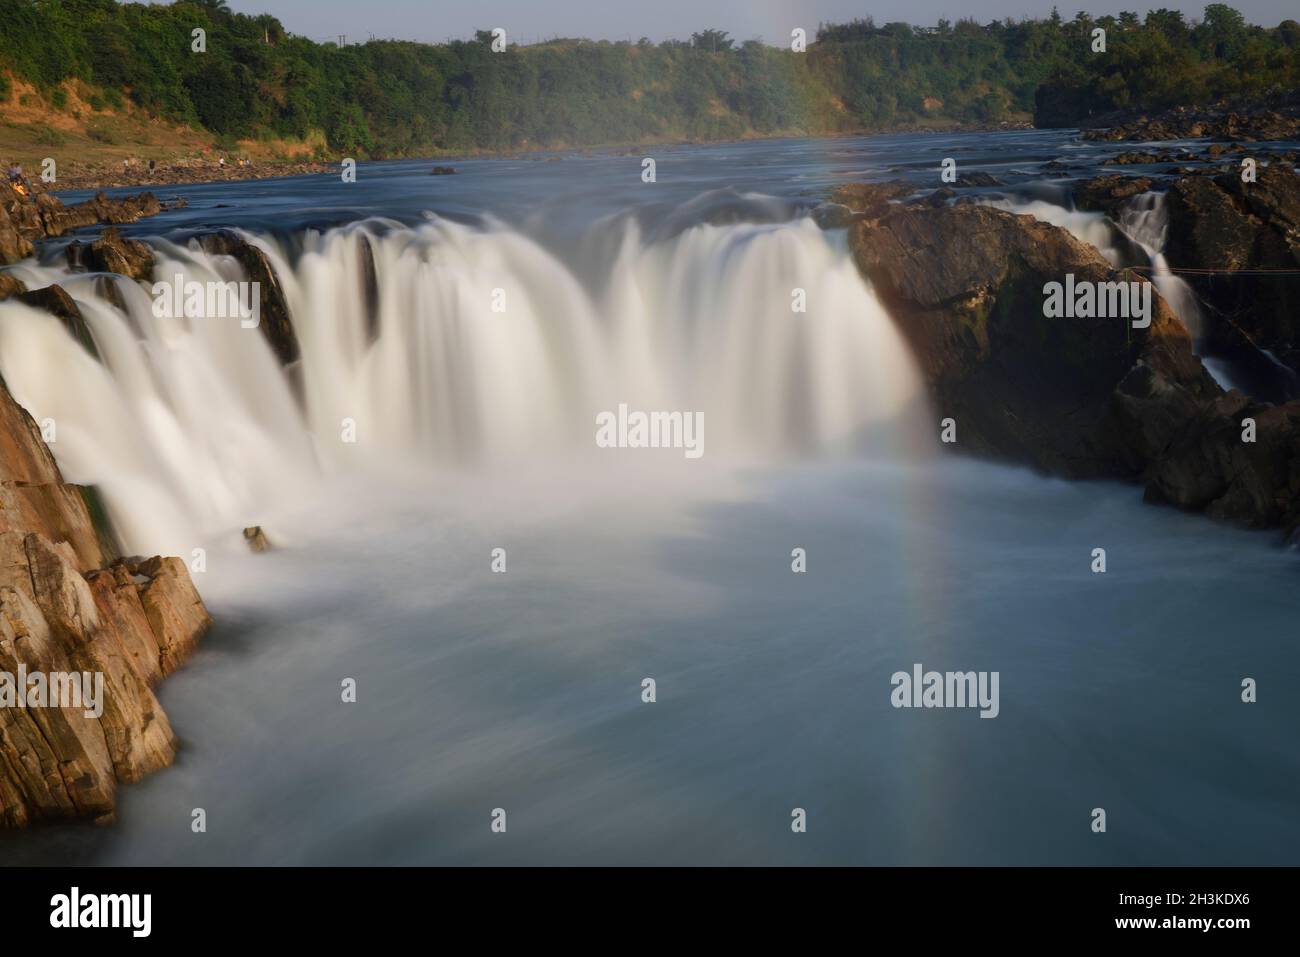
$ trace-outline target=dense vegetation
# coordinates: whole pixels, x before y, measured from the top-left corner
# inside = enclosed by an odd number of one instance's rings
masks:
[[[183,0],[167,6],[97,0],[0,0],[0,67],[38,87],[57,108],[65,81],[85,83],[93,109],[119,106],[125,96],[151,114],[200,126],[223,138],[256,136],[300,139],[320,130],[332,149],[389,156],[449,149],[538,147],[679,138],[701,139],[796,131],[823,133],[949,122],[989,124],[1036,114],[1042,124],[1068,124],[1090,114],[1130,106],[1149,108],[1300,87],[1300,24],[1289,20],[1271,30],[1247,24],[1233,8],[1214,3],[1199,23],[1167,10],[1114,17],[977,22],[969,19],[925,28],[865,21],[821,26],[803,53],[754,41],[737,43],[716,29],[661,44],[562,40],[492,52],[490,34],[439,45],[384,40],[340,47],[288,34],[274,17],[231,14],[222,0]],[[207,30],[207,52],[191,52],[191,30]],[[1107,52],[1091,52],[1093,28],[1107,30]],[[0,99],[11,95],[0,78]]]

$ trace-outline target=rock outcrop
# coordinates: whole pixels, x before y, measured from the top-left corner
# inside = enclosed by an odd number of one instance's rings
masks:
[[[1300,138],[1300,107],[1292,103],[1273,109],[1253,109],[1246,105],[1236,108],[1220,107],[1205,109],[1178,107],[1154,116],[1145,115],[1094,119],[1092,124],[1101,128],[1087,130],[1082,134],[1084,139],[1108,141],[1140,141],[1144,142],[1200,138],[1204,137],[1219,140],[1256,141],[1280,141]]]
[[[1168,193],[1169,231],[1166,255],[1172,267],[1206,271],[1184,275],[1200,299],[1215,313],[1210,335],[1212,343],[1232,352],[1244,340],[1266,351],[1294,372],[1300,373],[1300,175],[1289,165],[1276,164],[1258,167],[1256,182],[1243,182],[1239,171],[1212,177],[1187,177],[1175,182]]]
[[[38,191],[31,195],[22,195],[7,182],[0,182],[0,265],[10,264],[33,254],[34,242],[44,238],[61,236],[70,231],[101,223],[116,225],[126,224],[161,212],[164,207],[152,193],[146,193],[113,200],[102,192],[83,203],[67,206],[49,193]]]
[[[938,416],[957,421],[957,450],[1032,465],[1048,473],[1074,478],[1119,478],[1144,482],[1149,497],[1250,525],[1294,527],[1300,519],[1300,444],[1296,443],[1300,404],[1278,407],[1256,405],[1236,391],[1225,395],[1194,354],[1189,334],[1153,288],[1150,326],[1135,329],[1126,318],[1049,318],[1044,315],[1044,286],[1073,274],[1076,282],[1142,281],[1142,277],[1116,272],[1095,248],[1040,220],[972,204],[931,206],[921,203],[878,205],[849,229],[854,258],[906,336],[928,382]],[[1241,417],[1254,414],[1258,422],[1257,442],[1243,444]]]
[[[95,528],[87,502],[91,491],[64,483],[37,425],[0,384],[0,676],[13,690],[19,674],[102,674],[100,707],[38,706],[26,699],[10,704],[0,696],[0,827],[15,827],[58,818],[111,819],[117,783],[133,781],[172,762],[177,744],[173,732],[151,689],[189,655],[211,621],[183,563],[174,558],[119,560],[105,544],[112,537]]]
[[[251,526],[243,529],[243,536],[250,550],[254,553],[262,553],[270,550],[271,546],[264,532],[260,526]]]
[[[65,255],[70,266],[81,267],[91,271],[115,273],[137,280],[151,280],[155,261],[153,250],[145,243],[123,237],[114,226],[102,231],[100,238],[88,244],[76,240],[66,248]]]
[[[1121,209],[1134,197],[1150,190],[1156,181],[1149,177],[1137,177],[1112,174],[1097,177],[1074,185],[1072,191],[1072,199],[1079,210],[1100,211],[1107,213],[1112,219],[1116,219]]]

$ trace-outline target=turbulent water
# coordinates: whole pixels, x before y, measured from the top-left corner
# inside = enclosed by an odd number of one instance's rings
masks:
[[[895,327],[855,272],[843,235],[825,235],[807,218],[777,225],[696,226],[666,241],[645,243],[635,222],[608,225],[604,237],[616,252],[600,289],[589,289],[538,243],[506,227],[473,228],[438,219],[416,228],[380,223],[309,234],[292,262],[276,241],[255,236],[279,275],[303,352],[300,363],[283,373],[260,331],[236,317],[158,316],[143,285],[118,282],[119,309],[93,277],[68,277],[58,270],[29,270],[29,282],[61,282],[82,301],[102,364],[52,317],[16,304],[0,329],[0,364],[12,393],[39,419],[57,423],[56,453],[69,481],[98,485],[128,550],[184,553],[210,537],[256,523],[282,503],[299,500],[320,478],[361,463],[507,466],[591,454],[598,414],[617,409],[695,411],[704,416],[706,449],[713,458],[773,457],[799,450],[829,451],[853,443],[870,423],[895,418],[919,396],[919,378]],[[191,249],[164,243],[156,275],[203,282],[234,278],[231,258],[205,254],[194,241]],[[378,296],[368,305],[362,263],[372,248]],[[809,305],[796,312],[796,289]]]
[[[1131,486],[1050,482],[1027,472],[932,455],[936,426],[901,335],[849,259],[843,232],[820,232],[807,216],[804,176],[856,175],[877,156],[871,140],[819,165],[790,143],[727,147],[728,166],[709,169],[720,147],[682,154],[686,180],[652,203],[547,201],[506,213],[546,173],[478,163],[481,215],[395,193],[362,193],[340,223],[300,198],[289,230],[254,223],[249,209],[275,206],[265,183],[219,187],[229,215],[201,202],[154,227],[159,277],[240,280],[234,260],[204,252],[193,235],[201,216],[240,224],[274,264],[301,344],[302,360],[283,371],[261,333],[231,319],[158,317],[143,286],[69,274],[53,257],[14,270],[31,286],[60,281],[80,302],[100,357],[95,358],[55,319],[13,303],[0,305],[0,373],[32,415],[58,425],[53,448],[68,480],[97,485],[128,552],[209,553],[198,583],[219,624],[196,659],[160,692],[185,747],[176,766],[126,790],[114,829],[57,828],[0,842],[0,858],[128,863],[1295,863],[1300,765],[1287,738],[1300,707],[1278,690],[1296,678],[1294,559],[1256,536],[1144,504]],[[1165,264],[1162,196],[1139,196],[1117,221],[1077,211],[1035,186],[985,194],[985,200],[1061,224],[1120,264],[1139,249],[1178,316],[1198,335],[1197,301]],[[1000,671],[1001,714],[893,709],[889,675],[919,662],[928,669]],[[596,448],[596,417],[619,407],[703,413],[703,451]],[[1014,136],[982,146],[1013,170],[1041,140]],[[761,195],[745,181],[788,165],[792,187]],[[238,533],[260,523],[278,548],[253,557]],[[1239,703],[1241,677],[1260,679],[1260,704]],[[1108,809],[1109,834],[1090,833],[1091,810]],[[1108,548],[1107,575],[1088,571],[1095,546]],[[808,811],[808,834],[790,833],[794,807]],[[194,807],[207,810],[208,834],[190,832]],[[507,834],[489,830],[494,808],[509,813]],[[806,549],[808,573],[791,573],[793,549]],[[357,703],[339,700],[345,678],[357,680]],[[374,293],[365,283],[365,249],[373,251]],[[644,678],[656,679],[657,701],[642,701]]]

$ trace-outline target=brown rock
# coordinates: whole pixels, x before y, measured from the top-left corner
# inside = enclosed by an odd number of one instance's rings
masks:
[[[100,821],[112,818],[117,781],[131,781],[172,762],[176,738],[150,687],[177,667],[211,622],[181,561],[161,558],[103,568],[107,559],[80,488],[64,483],[35,422],[0,385],[0,672],[84,673],[103,681],[98,713],[88,707],[0,707],[0,826],[21,826],[52,818],[85,817]]]
[[[1300,288],[1295,273],[1300,270],[1300,178],[1291,167],[1276,163],[1259,169],[1256,183],[1242,183],[1239,170],[1213,177],[1187,177],[1175,183],[1168,194],[1169,232],[1166,254],[1171,266],[1214,271],[1206,274],[1191,273],[1184,276],[1202,301],[1210,306],[1215,319],[1210,332],[1210,344],[1231,349],[1244,339],[1269,352],[1292,371],[1300,373]]]
[[[1150,328],[1137,331],[1124,319],[1049,319],[1043,315],[1044,285],[1072,273],[1079,281],[1137,280],[1115,272],[1098,252],[1062,230],[1029,217],[975,205],[931,207],[890,205],[878,218],[858,223],[850,231],[851,247],[861,271],[871,282],[908,339],[928,381],[940,416],[956,417],[962,450],[1030,463],[1052,473],[1075,477],[1140,477],[1150,460],[1181,426],[1220,392],[1192,354],[1190,337],[1155,291]],[[1129,403],[1120,401],[1119,387],[1126,382],[1134,395]],[[1140,371],[1144,388],[1129,379]]]
[[[27,290],[24,283],[13,276],[6,273],[0,272],[0,301]]]
[[[71,266],[81,265],[92,271],[115,273],[137,280],[151,280],[154,264],[153,250],[143,242],[123,237],[114,226],[102,231],[100,238],[87,245],[75,241],[67,247],[65,254]]]
[[[1116,218],[1120,209],[1133,197],[1149,191],[1155,183],[1150,177],[1137,177],[1112,174],[1097,177],[1074,186],[1072,195],[1076,207],[1082,210],[1106,212],[1112,219]]]
[[[251,551],[255,553],[262,553],[268,551],[271,547],[269,541],[260,526],[254,526],[243,529],[243,533],[244,537]]]
[[[830,196],[830,201],[846,207],[856,213],[875,213],[884,208],[890,201],[902,198],[916,192],[916,187],[906,182],[897,180],[885,183],[860,183],[846,184],[836,188]]]

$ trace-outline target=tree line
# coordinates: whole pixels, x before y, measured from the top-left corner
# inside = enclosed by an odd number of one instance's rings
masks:
[[[162,5],[96,0],[0,0],[0,69],[35,85],[58,108],[61,88],[70,80],[85,83],[92,109],[116,109],[129,100],[152,115],[201,127],[221,138],[303,138],[322,133],[332,150],[372,157],[414,155],[439,150],[516,149],[782,134],[824,134],[948,124],[990,124],[1034,118],[1038,125],[1072,125],[1089,116],[1125,108],[1152,109],[1300,89],[1300,25],[1290,19],[1272,28],[1250,25],[1236,9],[1212,3],[1197,21],[1167,9],[1116,16],[1003,20],[981,24],[970,18],[923,27],[863,20],[819,26],[801,53],[786,39],[737,41],[723,30],[703,30],[687,40],[619,42],[563,39],[494,51],[490,32],[437,45],[386,39],[341,46],[289,34],[273,16],[232,13],[223,0],[188,0]],[[206,53],[192,51],[194,29],[206,31]],[[1093,52],[1097,28],[1105,31],[1105,52]],[[12,86],[0,72],[0,102],[9,98]]]

